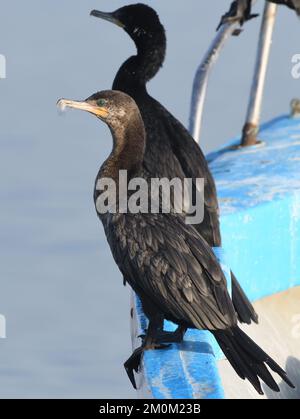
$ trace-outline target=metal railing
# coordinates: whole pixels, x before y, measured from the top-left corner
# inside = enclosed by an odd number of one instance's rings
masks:
[[[203,115],[204,107],[207,91],[209,77],[212,70],[219,57],[221,52],[229,38],[240,28],[240,23],[231,19],[230,23],[225,23],[221,26],[198,68],[194,79],[193,86],[190,115],[189,130],[194,139],[199,143],[201,134]],[[252,0],[252,7],[256,2],[258,0]]]
[[[227,23],[222,25],[202,61],[197,71],[194,79],[191,106],[189,130],[194,139],[199,143],[202,125],[204,107],[210,73],[228,39],[232,36],[239,26],[239,23]]]
[[[267,71],[269,60],[276,17],[278,5],[272,3],[266,2],[262,22],[259,39],[257,58],[251,92],[246,121],[243,130],[241,146],[245,147],[257,144],[258,141],[257,136],[259,129],[260,118]]]
[[[241,146],[245,147],[257,144],[257,136],[259,129],[260,118],[265,84],[275,24],[278,5],[266,1],[259,38],[259,42],[254,77],[252,85],[246,120],[243,129],[243,133],[241,142]],[[227,41],[239,27],[239,22],[231,22],[222,25],[199,66],[194,79],[191,105],[189,131],[194,138],[199,144],[201,134],[204,108],[208,85],[209,78],[211,71]],[[257,1],[252,0],[252,5]]]

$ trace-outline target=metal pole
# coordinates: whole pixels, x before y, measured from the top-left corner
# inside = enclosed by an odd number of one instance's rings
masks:
[[[276,18],[277,4],[266,2],[260,33],[259,43],[255,71],[248,108],[247,117],[243,130],[241,145],[243,147],[254,145],[258,143],[257,136],[259,129],[260,118],[265,84],[271,48],[272,40]]]
[[[237,18],[236,21],[232,20],[232,22],[224,23],[220,28],[212,43],[198,68],[194,79],[192,96],[189,128],[190,132],[196,141],[199,143],[202,125],[203,113],[206,96],[209,77],[211,71],[228,39],[240,28],[240,25]],[[252,7],[256,2],[258,0],[252,0]]]
[[[197,71],[194,79],[191,106],[189,129],[194,139],[199,143],[202,124],[204,106],[205,102],[208,83],[210,73],[220,54],[220,53],[229,37],[232,36],[239,26],[239,23],[225,23],[219,30]]]

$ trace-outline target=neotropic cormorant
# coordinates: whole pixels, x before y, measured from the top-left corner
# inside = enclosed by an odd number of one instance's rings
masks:
[[[113,89],[126,93],[134,99],[140,110],[145,126],[147,137],[145,157],[145,163],[153,177],[173,179],[178,178],[182,179],[187,178],[192,179],[205,178],[205,209],[203,223],[194,226],[211,247],[221,247],[221,240],[218,203],[215,184],[204,155],[200,148],[182,124],[157,101],[148,94],[146,84],[156,75],[163,64],[166,52],[166,38],[165,31],[156,12],[149,6],[142,4],[136,4],[123,7],[112,13],[106,13],[92,10],[91,15],[107,20],[123,28],[129,35],[135,43],[137,50],[137,55],[129,58],[120,68],[113,83]],[[241,322],[250,324],[251,320],[258,322],[257,314],[233,274],[232,275],[232,294],[233,302]]]
[[[162,316],[183,327],[209,330],[214,335],[235,371],[243,379],[248,379],[259,393],[263,394],[259,378],[266,383],[273,391],[280,391],[267,366],[277,373],[289,386],[293,387],[285,372],[238,327],[236,313],[227,290],[226,278],[210,246],[192,226],[186,224],[183,217],[175,214],[131,213],[124,213],[119,210],[119,197],[113,193],[112,199],[117,203],[116,212],[100,212],[97,202],[101,193],[95,185],[94,198],[97,212],[103,224],[108,242],[115,260],[125,279],[139,296],[149,321],[149,326],[142,346],[134,352],[125,365],[129,377],[135,387],[133,370],[137,370],[144,350],[165,348],[157,340],[157,332]],[[58,104],[90,112],[108,125],[113,137],[113,149],[109,157],[101,167],[96,180],[96,185],[103,179],[112,179],[118,184],[120,170],[127,170],[129,180],[136,178],[151,179],[144,162],[145,142],[146,137],[142,117],[134,100],[122,92],[105,91],[93,95],[85,101],[60,100]]]
[[[260,15],[251,13],[252,9],[252,0],[236,0],[232,2],[229,10],[222,18],[217,30],[225,23],[239,22],[242,26],[244,22],[256,17]],[[267,0],[268,2],[273,3],[280,5],[284,5],[296,11],[296,12],[300,17],[300,0]]]
[[[250,20],[259,16],[258,14],[253,14],[251,13],[252,5],[251,0],[237,0],[232,2],[230,8],[228,12],[222,16],[221,20],[217,28],[217,30],[225,23],[231,23],[238,22],[242,27],[245,22]]]

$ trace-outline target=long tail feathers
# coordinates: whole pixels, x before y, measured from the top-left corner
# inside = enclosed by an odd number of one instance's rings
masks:
[[[286,372],[240,329],[236,326],[230,330],[224,330],[214,331],[213,333],[220,346],[228,360],[240,378],[249,380],[259,394],[264,395],[259,378],[274,391],[279,393],[280,389],[268,369],[267,366],[281,377],[290,387],[295,388],[291,381],[288,378]]]
[[[251,324],[251,321],[258,323],[258,316],[254,309],[253,305],[251,303],[238,282],[233,272],[231,272],[232,288],[232,298],[233,304],[237,313],[239,321],[246,324]]]

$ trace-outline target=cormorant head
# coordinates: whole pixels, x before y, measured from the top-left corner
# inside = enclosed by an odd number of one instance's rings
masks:
[[[114,142],[113,150],[110,157],[105,164],[105,169],[106,177],[111,177],[117,180],[119,175],[118,170],[127,170],[130,175],[134,174],[142,165],[145,148],[146,134],[142,118],[139,110],[134,100],[128,95],[122,92],[110,90],[96,93],[83,101],[77,101],[65,99],[61,99],[57,102],[57,106],[63,110],[67,107],[82,110],[92,114],[107,124],[112,134]]]
[[[91,113],[115,130],[118,127],[125,126],[137,117],[142,121],[137,105],[133,99],[125,93],[117,91],[103,91],[94,94],[85,100],[83,101],[77,101],[65,99],[60,99],[57,103],[58,107],[63,110],[67,107],[82,110]]]
[[[111,22],[123,28],[134,41],[138,48],[142,48],[149,45],[149,43],[160,43],[164,48],[166,42],[165,35],[165,31],[160,21],[157,13],[150,7],[144,4],[137,4],[125,6],[111,13],[107,13],[95,10],[91,11],[92,16],[98,17]]]

